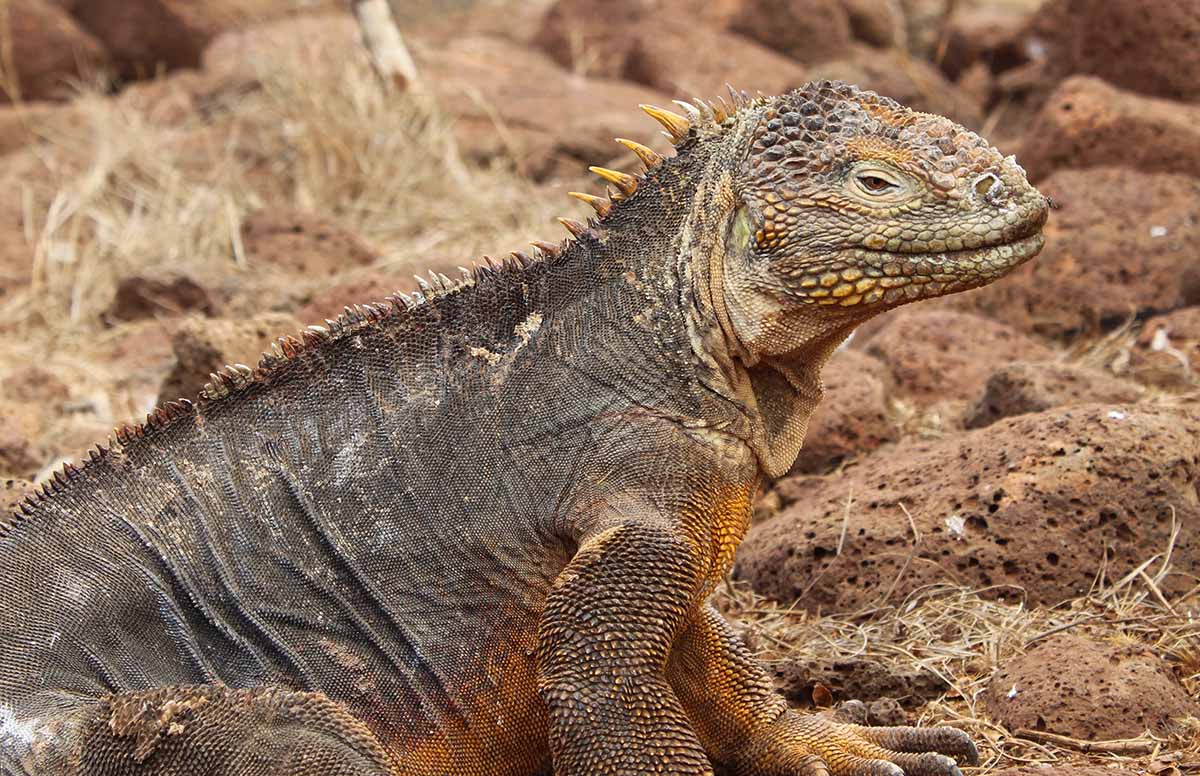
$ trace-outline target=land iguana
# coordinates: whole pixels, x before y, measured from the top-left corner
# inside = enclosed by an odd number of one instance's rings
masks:
[[[647,169],[640,176],[594,167],[613,187],[610,200],[581,194],[598,212],[588,223],[566,220],[572,238],[465,271],[462,281],[434,275],[416,295],[348,309],[337,321],[279,341],[256,368],[232,366],[215,375],[196,403],[170,402],[61,474],[0,528],[0,774],[226,774],[230,776],[364,774],[712,774],[714,769],[750,776],[953,776],[978,755],[959,729],[855,726],[792,711],[707,598],[730,566],[761,480],[788,472],[821,394],[820,367],[857,324],[897,305],[984,285],[1037,254],[1048,206],[1016,163],[961,126],[843,83],[820,81],[781,96],[680,103],[686,115],[644,105],[676,145],[669,159],[627,140]]]

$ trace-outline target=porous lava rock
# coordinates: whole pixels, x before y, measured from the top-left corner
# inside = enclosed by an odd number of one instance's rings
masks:
[[[569,73],[541,52],[503,39],[477,36],[457,38],[439,47],[413,40],[413,54],[427,82],[455,119],[454,127],[461,153],[468,159],[484,162],[497,158],[514,159],[520,172],[538,180],[557,175],[577,176],[583,167],[616,157],[621,149],[612,142],[614,137],[634,138],[666,153],[670,145],[653,130],[653,123],[635,107],[642,103],[670,105],[670,96],[630,82],[586,77]]]
[[[110,321],[129,321],[150,318],[176,316],[193,312],[211,316],[219,312],[219,305],[208,290],[190,277],[181,275],[168,278],[133,276],[120,280],[113,299],[106,314]]]
[[[12,71],[6,73],[6,84],[0,91],[0,102],[15,102],[19,100],[39,100],[69,97],[79,82],[106,66],[108,59],[107,51],[96,38],[80,27],[64,9],[47,0],[7,0],[0,9],[5,24],[6,68],[11,65]]]
[[[791,703],[802,706],[813,706],[813,690],[819,685],[831,691],[835,700],[858,700],[868,704],[868,713],[874,704],[880,717],[887,708],[887,701],[891,701],[903,708],[914,708],[943,695],[950,687],[943,677],[919,666],[906,670],[867,657],[850,657],[831,659],[820,659],[801,657],[786,657],[767,666],[776,687]],[[902,722],[871,721],[871,724],[906,724]]]
[[[809,80],[831,79],[845,81],[877,92],[916,110],[944,115],[971,129],[979,129],[983,119],[982,106],[968,93],[951,82],[931,63],[911,56],[901,49],[880,50],[859,44],[852,44],[835,58],[806,68]]]
[[[1133,382],[1113,375],[1102,370],[1073,364],[1050,362],[1016,362],[996,367],[988,377],[982,393],[967,411],[963,424],[968,428],[979,428],[989,425],[1002,418],[1046,410],[1051,408],[1086,403],[1106,403],[1115,404],[1136,402],[1144,395],[1145,389]]]
[[[649,0],[616,0],[602,4],[580,0],[555,0],[545,11],[532,42],[563,67],[588,76],[613,79],[623,79],[631,53],[641,45],[641,32],[653,17],[655,28],[662,20],[656,18],[657,5]]]
[[[836,352],[821,373],[826,394],[810,419],[804,443],[792,472],[815,472],[825,470],[846,458],[867,452],[898,438],[898,429],[889,414],[887,392],[891,377],[886,365],[878,359],[857,350],[845,349]]]
[[[183,319],[172,333],[171,342],[176,362],[164,382],[158,397],[158,404],[180,398],[195,399],[212,373],[226,365],[242,363],[252,367],[258,364],[262,353],[280,336],[298,334],[302,327],[296,319],[287,314],[272,313],[241,320],[193,318]]]
[[[334,285],[316,289],[313,294],[303,301],[303,305],[295,314],[298,319],[307,324],[335,318],[349,305],[379,302],[398,291],[411,286],[411,279],[401,280],[387,273],[369,271]]]
[[[1031,19],[1028,44],[1041,51],[1046,67],[1043,79],[1051,82],[1071,74],[1093,75],[1117,86],[1150,95],[1180,100],[1200,101],[1200,4],[1186,0],[1049,0]]]
[[[149,77],[163,69],[196,67],[200,65],[205,46],[224,31],[287,15],[299,10],[313,12],[336,7],[336,0],[312,0],[301,5],[292,0],[172,0],[64,0],[64,4],[83,28],[100,40],[109,51],[120,74],[127,78]],[[298,39],[294,44],[301,48],[304,41]]]
[[[69,395],[66,385],[49,369],[30,363],[16,363],[9,365],[0,384],[0,477],[19,478],[31,481],[51,457],[48,449],[53,446],[42,434],[56,418]]]
[[[830,60],[844,56],[852,41],[851,17],[844,4],[838,0],[794,0],[784,3],[773,0],[718,0],[714,14],[732,30],[755,40],[800,62],[811,63]]]
[[[118,72],[125,78],[147,77],[161,67],[172,68],[197,66],[209,33],[180,16],[172,0],[89,0],[74,4],[73,14],[78,22],[110,51]],[[188,5],[203,6],[203,2]]]
[[[35,437],[44,426],[42,410],[36,402],[18,402],[6,401],[0,404],[0,477],[27,479],[33,479],[44,462],[44,457]]]
[[[1166,388],[1190,390],[1200,384],[1200,306],[1193,306],[1151,318],[1145,322],[1131,352],[1128,366],[1130,373],[1140,381]]]
[[[1101,565],[1114,580],[1167,546],[1173,527],[1180,529],[1172,556],[1176,569],[1190,569],[1200,560],[1200,506],[1196,495],[1200,471],[1200,406],[1086,405],[1003,419],[988,427],[935,440],[904,439],[836,475],[778,482],[784,509],[777,516],[751,528],[740,550],[734,573],[764,595],[814,611],[848,611],[895,601],[926,584],[946,582],[988,589],[990,595],[1010,595],[1019,587],[1031,605],[1050,605],[1087,593]],[[1179,575],[1168,575],[1161,584],[1168,593],[1188,584]]]
[[[5,478],[0,481],[0,528],[4,523],[7,515],[18,510],[21,503],[35,492],[35,488],[29,481],[21,479]]]
[[[859,41],[880,48],[899,48],[905,46],[907,20],[904,5],[900,0],[841,0],[848,16],[852,36]]]
[[[1028,51],[1022,36],[1028,24],[1029,15],[1016,8],[974,8],[966,7],[954,13],[946,24],[944,49],[938,65],[949,78],[957,81],[974,65],[981,64],[988,72],[998,73],[1021,65],[1028,61]]]
[[[1147,173],[1116,167],[1095,167],[1087,170],[1060,170],[1039,183],[1039,189],[1058,203],[1045,228],[1046,246],[1040,256],[1013,271],[1011,275],[984,288],[938,300],[936,306],[978,312],[1024,331],[1059,339],[1110,329],[1136,316],[1146,316],[1200,303],[1200,224],[1196,204],[1200,199],[1200,177],[1162,173]]]
[[[1120,165],[1145,173],[1168,172],[1200,176],[1200,105],[1151,97],[1115,88],[1098,78],[1077,75],[1064,81],[1047,99],[1025,133],[1019,160],[1036,182],[1057,169]]]
[[[558,0],[547,10],[533,42],[567,70],[595,77],[632,81],[668,94],[711,99],[725,93],[726,82],[746,91],[778,94],[801,85],[807,80],[803,65],[746,37],[705,24],[698,24],[688,16],[664,12],[645,0],[625,0],[619,3],[598,4],[587,0]]]
[[[333,275],[350,268],[369,264],[380,256],[380,250],[358,235],[346,229],[332,219],[315,213],[292,209],[264,208],[249,214],[242,225],[241,237],[246,260],[252,266],[267,266],[308,277]]]
[[[995,365],[1021,359],[1049,359],[1053,354],[1049,348],[1016,329],[1001,322],[965,313],[919,307],[895,312],[864,341],[856,339],[854,344],[887,365],[897,394],[924,405],[955,399],[973,399],[978,395]]]
[[[66,385],[55,373],[43,366],[35,364],[21,364],[14,367],[0,382],[1,395],[8,401],[39,402],[48,406],[65,401],[70,394]]]
[[[1003,661],[991,678],[983,697],[986,714],[1012,731],[1023,729],[1048,732],[1087,741],[1135,738],[1148,732],[1160,734],[1167,731],[1173,720],[1200,713],[1200,705],[1192,699],[1161,657],[1141,645],[1115,642],[1073,633],[1062,633],[1045,638],[1023,654]]]

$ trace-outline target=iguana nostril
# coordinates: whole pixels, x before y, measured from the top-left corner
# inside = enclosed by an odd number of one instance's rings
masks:
[[[993,173],[986,173],[976,180],[974,187],[975,193],[981,198],[987,198],[989,194],[993,191],[993,188],[999,185],[999,179]]]

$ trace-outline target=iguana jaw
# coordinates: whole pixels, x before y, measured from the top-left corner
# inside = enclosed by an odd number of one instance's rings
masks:
[[[831,262],[818,270],[810,265],[784,288],[785,293],[807,306],[852,308],[871,315],[902,304],[980,287],[1002,277],[1036,256],[1044,245],[1044,237],[1039,230],[1002,243],[971,249],[922,253],[887,252],[868,249],[854,249],[841,253],[836,262]]]

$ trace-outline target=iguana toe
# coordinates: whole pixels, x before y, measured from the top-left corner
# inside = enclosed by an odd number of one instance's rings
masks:
[[[910,727],[906,726],[886,727],[852,726],[855,733],[862,738],[885,749],[900,753],[936,753],[954,758],[957,762],[972,766],[978,765],[980,760],[978,750],[968,734],[956,728],[942,726],[938,727]]]
[[[805,716],[790,711],[769,728],[763,731],[746,751],[737,773],[747,776],[919,776],[962,776],[958,764],[977,765],[979,760],[977,749],[964,732],[953,728],[873,727],[838,723],[821,716]]]

